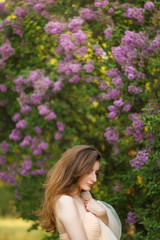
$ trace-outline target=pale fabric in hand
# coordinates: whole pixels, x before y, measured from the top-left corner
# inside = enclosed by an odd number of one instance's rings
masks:
[[[109,221],[108,226],[107,228],[106,226],[101,220],[100,222],[102,234],[102,240],[120,240],[121,236],[122,228],[120,220],[116,212],[113,207],[109,204],[102,201],[96,201],[98,202],[104,206],[108,216]],[[109,230],[108,232],[108,227],[111,229],[112,233],[111,234]]]

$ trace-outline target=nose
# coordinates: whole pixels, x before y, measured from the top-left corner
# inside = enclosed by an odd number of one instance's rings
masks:
[[[92,173],[91,180],[94,184],[97,180],[97,176],[96,173]]]

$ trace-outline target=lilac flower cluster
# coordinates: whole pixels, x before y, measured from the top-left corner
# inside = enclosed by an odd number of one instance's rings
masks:
[[[2,153],[6,154],[9,150],[9,145],[6,141],[2,141],[0,144],[1,149]]]
[[[18,6],[17,8],[16,6],[14,13],[17,17],[19,19],[23,19],[26,14],[28,13],[28,9],[27,9],[22,6]]]
[[[125,34],[121,41],[121,45],[117,47],[112,47],[112,53],[116,61],[121,65],[122,69],[124,69],[125,73],[129,79],[140,78],[144,79],[146,77],[145,76],[142,72],[138,72],[135,68],[134,66],[135,62],[135,59],[140,56],[140,62],[143,62],[144,58],[145,58],[148,56],[147,49],[149,47],[148,42],[148,37],[145,33],[141,32],[137,33],[130,31],[126,30],[125,33]],[[142,53],[140,54],[138,56],[138,53]]]
[[[100,48],[100,46],[95,44],[95,45],[92,46],[93,50],[95,51],[95,55],[98,56],[104,55],[103,54],[104,52],[102,48]]]
[[[110,39],[112,36],[112,30],[109,26],[107,29],[105,29],[103,33],[104,33],[106,39]]]
[[[106,139],[106,141],[110,143],[110,144],[114,144],[117,143],[117,142],[119,138],[119,137],[115,129],[116,128],[114,128],[109,127],[105,129],[105,131],[104,135]]]
[[[149,158],[148,156],[148,152],[145,150],[140,151],[136,152],[136,157],[134,159],[130,160],[130,162],[131,166],[136,168],[137,169],[141,168],[147,161],[148,163]]]
[[[86,70],[87,73],[92,73],[95,67],[94,68],[94,64],[93,61],[91,61],[89,62],[83,66],[83,69]]]
[[[6,156],[2,155],[0,155],[0,165],[4,165],[6,162]]]
[[[125,219],[126,223],[130,224],[133,223],[134,224],[138,222],[138,217],[136,213],[134,212],[129,212],[127,216],[127,217],[126,221]]]
[[[47,34],[59,34],[63,32],[66,26],[66,25],[59,22],[55,22],[51,21],[52,22],[47,23],[45,27],[44,28],[44,29]]]
[[[144,14],[145,10],[143,8],[139,8],[133,7],[132,8],[128,8],[126,12],[124,14],[125,17],[133,19],[136,19],[138,23],[142,24],[144,20]]]
[[[12,24],[12,28],[15,33],[19,36],[22,37],[24,32],[23,31],[22,27],[18,24]]]
[[[145,9],[151,11],[155,9],[155,6],[153,2],[149,1],[147,1],[144,6]]]
[[[72,18],[69,23],[68,26],[68,30],[74,33],[79,31],[81,29],[81,25],[84,23],[84,19],[83,19],[79,17],[77,18]]]
[[[32,139],[31,146],[31,150],[34,155],[41,155],[43,150],[47,150],[48,148],[48,143],[45,142],[41,140],[37,137],[35,137]]]
[[[79,10],[79,14],[82,19],[86,19],[90,20],[95,18],[96,16],[95,12],[90,8],[82,8]]]
[[[128,88],[128,92],[132,94],[132,93],[136,94],[136,95],[141,93],[142,91],[143,90],[133,85],[129,85]]]
[[[4,93],[7,92],[7,86],[3,84],[0,84],[0,91]]]
[[[136,142],[140,142],[144,137],[143,130],[144,129],[144,125],[141,119],[140,118],[139,119],[140,115],[136,113],[135,114],[131,114],[129,115],[129,119],[132,120],[132,126],[128,127],[127,128],[125,132],[125,134],[130,135],[134,135],[135,140]]]
[[[14,48],[13,49],[9,41],[7,40],[6,42],[1,45],[0,49],[0,53],[2,57],[3,60],[7,60],[14,52],[15,51]]]
[[[18,172],[18,164],[16,162],[12,162],[14,163],[10,164],[10,166],[8,166],[6,170],[8,171],[1,171],[0,174],[0,180],[1,180],[5,183],[9,182],[11,185],[15,186],[17,183],[16,176]]]
[[[107,6],[109,3],[109,1],[107,0],[95,0],[94,5],[95,7],[99,8],[103,7],[102,8]]]
[[[58,72],[61,73],[65,73],[67,75],[78,73],[81,69],[81,64],[79,63],[74,61],[74,62],[69,61],[71,62],[63,61],[59,61]]]

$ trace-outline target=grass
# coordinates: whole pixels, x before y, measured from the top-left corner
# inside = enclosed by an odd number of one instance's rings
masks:
[[[41,240],[44,235],[45,237],[46,233],[44,231],[40,230],[35,230],[28,232],[27,233],[27,229],[32,225],[32,222],[25,221],[21,219],[9,218],[0,218],[0,240]]]

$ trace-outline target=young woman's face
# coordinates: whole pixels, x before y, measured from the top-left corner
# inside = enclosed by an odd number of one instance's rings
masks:
[[[90,172],[81,177],[80,178],[78,183],[78,187],[79,186],[81,190],[88,191],[90,190],[92,186],[97,180],[97,178],[99,170],[99,161],[96,161],[93,166],[93,167],[90,171]]]

